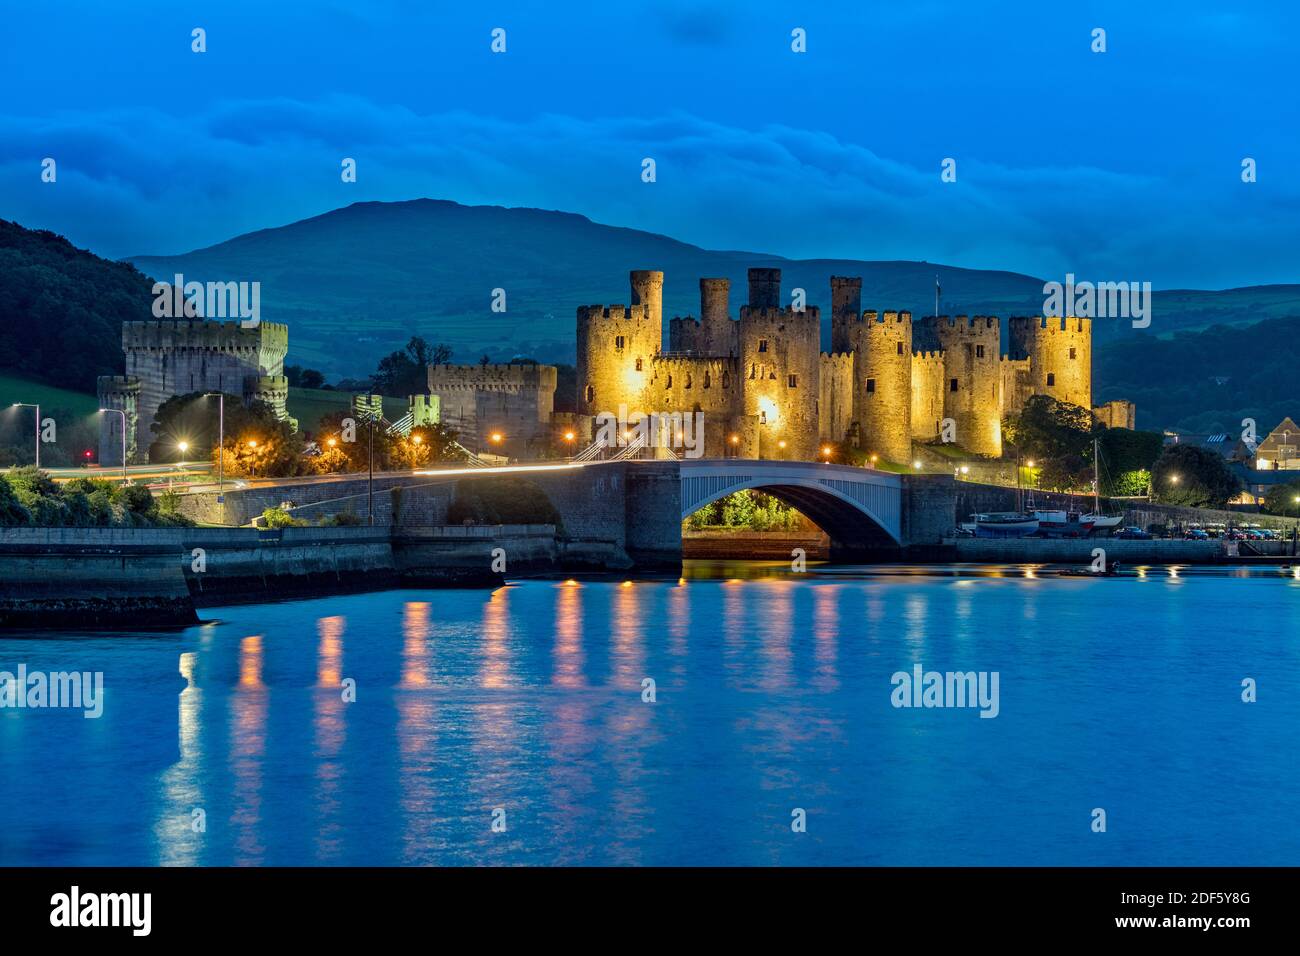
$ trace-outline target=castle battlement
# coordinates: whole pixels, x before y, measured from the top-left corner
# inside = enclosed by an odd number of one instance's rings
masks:
[[[751,326],[758,324],[779,325],[787,323],[804,323],[813,322],[820,323],[820,311],[818,306],[808,306],[801,312],[787,306],[768,306],[762,307],[742,306],[740,313],[742,323]]]
[[[614,305],[600,305],[580,306],[577,311],[579,322],[591,323],[604,321],[609,322],[620,322],[639,323],[652,320],[653,316],[649,315],[647,306],[641,305],[628,306],[621,304]]]
[[[936,329],[948,329],[964,333],[981,334],[1000,329],[1000,323],[997,316],[975,316],[969,317],[962,315],[951,317],[945,315],[936,317],[932,316],[926,317],[924,321],[933,324]]]
[[[1013,333],[1019,331],[1035,331],[1051,333],[1058,332],[1064,332],[1068,334],[1091,335],[1091,319],[1084,317],[1047,317],[1021,316],[1009,318],[1008,322],[1009,328]]]
[[[911,464],[913,441],[954,440],[972,454],[994,456],[1001,454],[1001,420],[1030,394],[1045,394],[1082,404],[1089,388],[1091,323],[1085,318],[1010,320],[1011,355],[1003,358],[1003,324],[996,315],[927,316],[918,322],[908,310],[861,310],[862,277],[831,276],[830,349],[821,352],[822,314],[817,305],[798,310],[781,300],[781,269],[762,267],[748,270],[748,298],[733,321],[728,312],[729,281],[702,277],[700,315],[675,316],[668,322],[668,353],[663,352],[661,310],[662,273],[643,270],[631,273],[633,306],[585,306],[578,310],[578,414],[625,406],[647,411],[693,408],[707,414],[706,441],[710,454],[743,454],[777,458],[815,458],[819,441],[847,442],[886,461]],[[1029,354],[1015,355],[1019,341]],[[727,443],[739,433],[742,446]]]
[[[287,324],[262,322],[251,328],[244,328],[239,321],[197,320],[140,320],[123,322],[122,343],[124,350],[141,349],[147,350],[198,349],[232,352],[266,349],[287,351],[288,335]]]

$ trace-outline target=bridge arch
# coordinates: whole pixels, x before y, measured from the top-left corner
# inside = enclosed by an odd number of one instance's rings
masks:
[[[903,483],[900,476],[871,469],[821,463],[736,459],[688,460],[681,461],[681,520],[705,506],[738,490],[758,489],[799,510],[830,536],[833,549],[870,551],[903,546],[902,517]]]

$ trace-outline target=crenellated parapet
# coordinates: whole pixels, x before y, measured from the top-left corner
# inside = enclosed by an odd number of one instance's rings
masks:
[[[956,432],[956,443],[973,453],[993,457],[1001,456],[1001,330],[999,318],[991,316],[931,316],[923,320],[930,339],[937,342],[944,357],[944,418],[952,419]]]
[[[1090,319],[1077,317],[1014,317],[1009,320],[1009,353],[1012,358],[1029,361],[1029,389],[1031,394],[1043,394],[1087,409],[1091,409],[1091,342],[1092,324]]]

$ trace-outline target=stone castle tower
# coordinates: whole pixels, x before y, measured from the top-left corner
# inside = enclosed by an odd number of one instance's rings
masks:
[[[457,431],[459,442],[466,447],[514,457],[529,457],[532,451],[549,443],[558,373],[556,367],[529,363],[462,365],[441,364],[429,366],[427,372],[430,395],[436,397],[437,420]],[[499,443],[492,440],[494,434],[500,437]]]
[[[739,332],[741,369],[741,415],[757,421],[758,458],[814,459],[817,452],[819,430],[820,310],[812,305],[800,311],[780,305],[781,272],[777,269],[750,269],[749,274],[749,304],[740,309]]]
[[[995,457],[1002,453],[1001,421],[1036,393],[1091,408],[1089,320],[1012,319],[1009,356],[1002,356],[1001,325],[997,317],[925,317],[915,327],[910,312],[862,310],[862,278],[831,276],[831,352],[820,352],[820,310],[782,305],[781,270],[756,267],[748,271],[748,297],[735,319],[730,313],[730,282],[724,278],[700,278],[700,316],[673,317],[668,324],[668,347],[663,349],[663,272],[647,270],[630,272],[630,305],[588,305],[577,309],[577,412],[571,422],[583,445],[594,439],[597,416],[703,415],[705,456],[816,460],[823,442],[842,442],[885,463],[910,466],[914,443],[950,438],[972,454]],[[501,388],[494,370],[466,366],[430,372],[430,383],[439,391]],[[553,376],[537,382],[542,391],[553,386]],[[529,420],[540,406],[529,400]]]
[[[1026,388],[1029,394],[1046,394],[1057,400],[1092,409],[1091,374],[1091,320],[1086,318],[1011,317],[1009,321],[1009,360],[1027,362],[1028,379]]]
[[[288,342],[287,325],[263,322],[247,329],[238,321],[190,319],[123,322],[122,337],[126,375],[99,377],[98,390],[101,407],[126,412],[128,462],[143,462],[155,437],[151,429],[158,409],[168,398],[195,392],[217,392],[240,396],[245,405],[257,400],[268,402],[281,420],[288,420],[285,404],[289,386],[282,370]],[[121,464],[122,416],[102,415],[99,462],[104,466]]]
[[[1003,416],[1000,324],[997,317],[938,316],[925,319],[932,340],[937,341],[943,357],[944,395],[944,417],[954,421],[956,443],[974,454],[996,457],[1002,455],[1001,420]]]

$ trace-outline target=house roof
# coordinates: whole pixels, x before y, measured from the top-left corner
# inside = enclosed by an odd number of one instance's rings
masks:
[[[1287,417],[1277,425],[1259,445],[1257,449],[1257,453],[1275,452],[1278,445],[1285,444],[1293,446],[1300,442],[1300,428],[1291,417]]]

